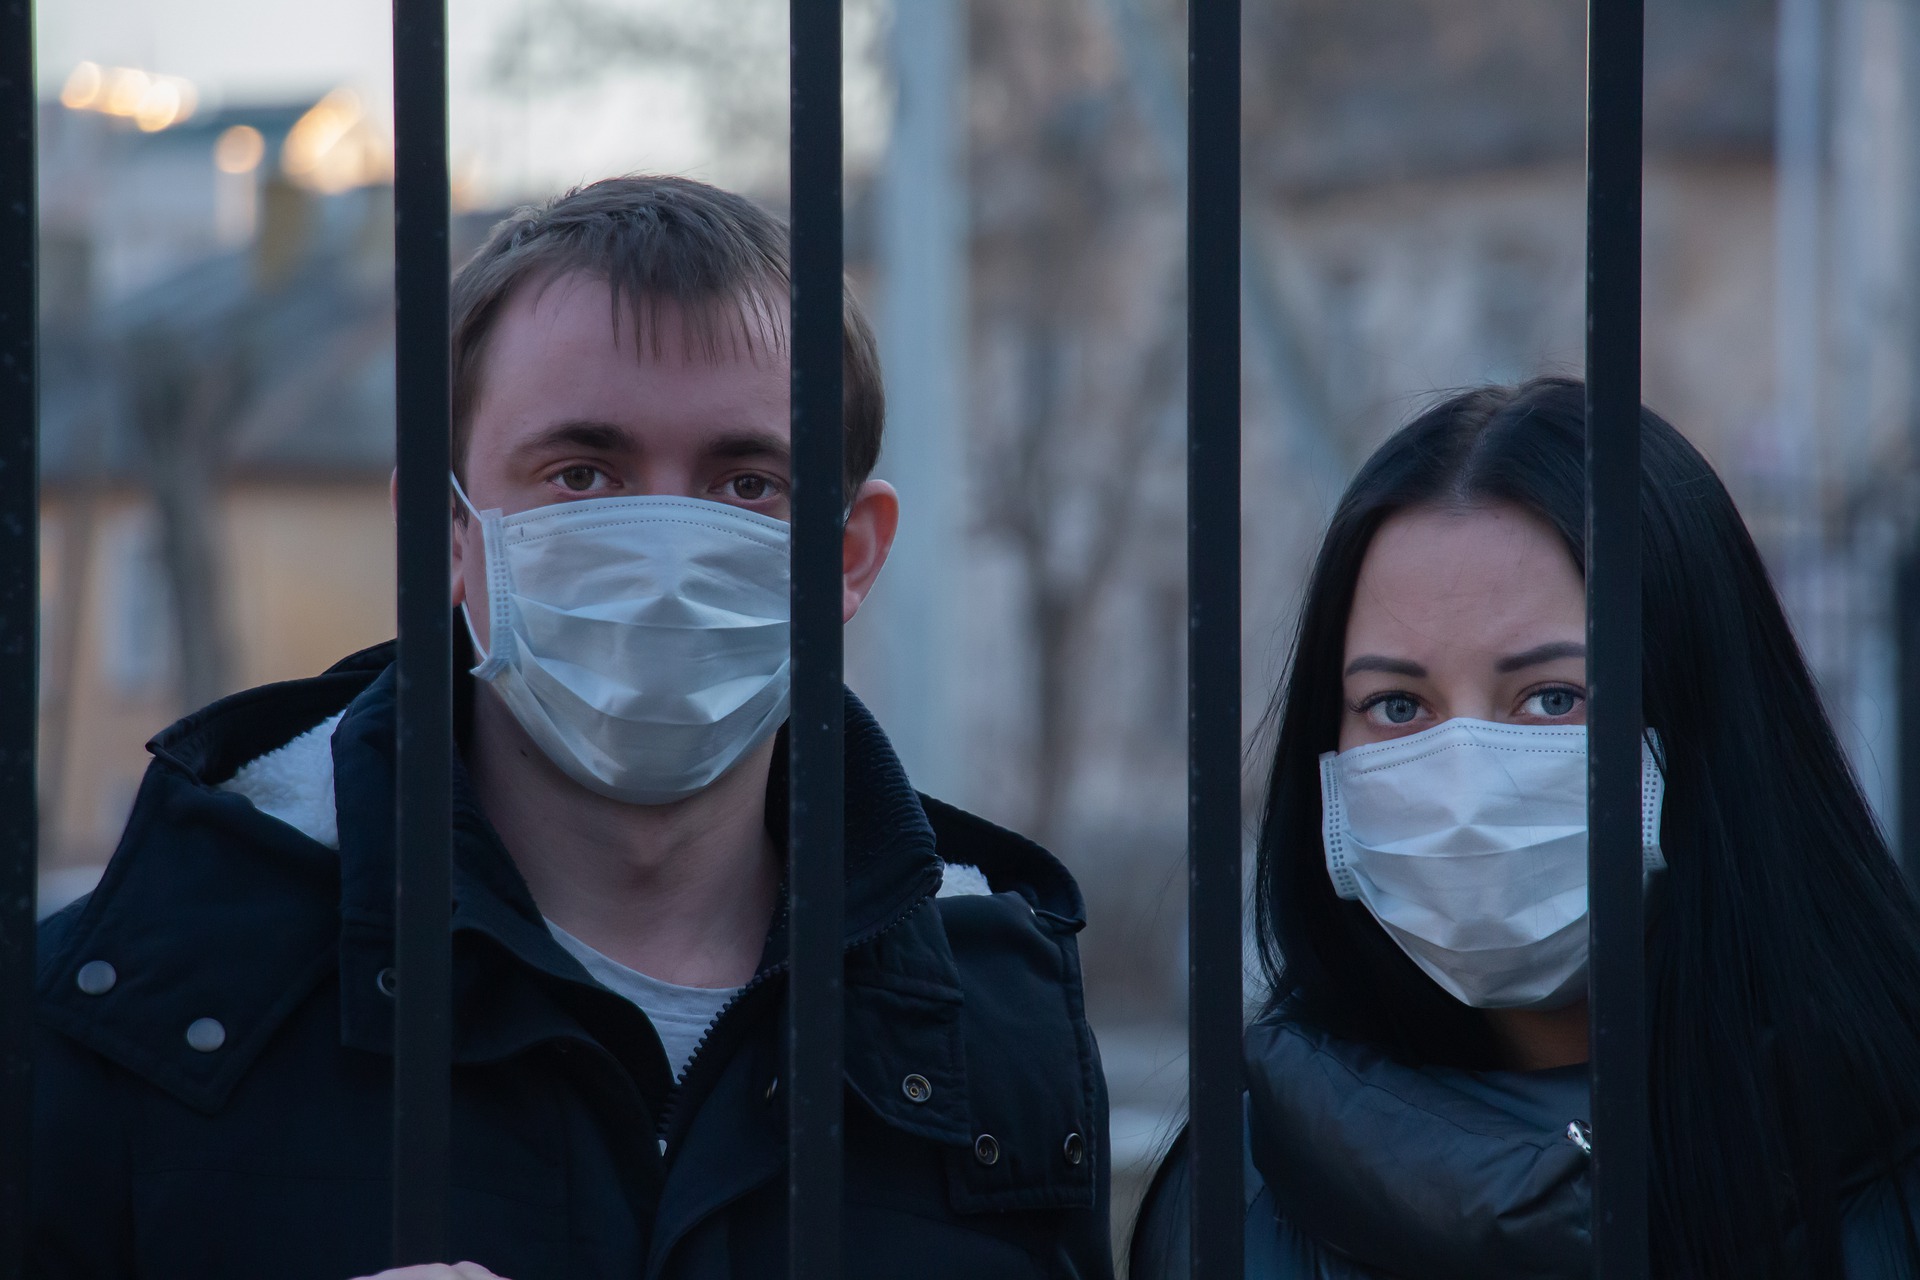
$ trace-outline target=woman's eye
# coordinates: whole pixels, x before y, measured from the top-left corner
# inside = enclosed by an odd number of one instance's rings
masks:
[[[592,489],[595,479],[601,474],[597,468],[585,465],[575,465],[562,470],[556,477],[565,489],[575,492],[586,492]]]
[[[1572,688],[1557,687],[1540,691],[1530,696],[1524,705],[1528,713],[1546,718],[1561,718],[1570,714],[1578,708],[1584,696]]]
[[[1392,694],[1383,697],[1372,703],[1370,708],[1382,723],[1395,726],[1411,723],[1418,715],[1419,705],[1410,695]]]

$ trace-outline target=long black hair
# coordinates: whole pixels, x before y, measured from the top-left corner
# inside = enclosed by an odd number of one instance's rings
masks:
[[[1657,1271],[1672,1275],[1840,1275],[1839,1205],[1851,1179],[1903,1155],[1895,1146],[1920,1123],[1920,914],[1849,769],[1758,553],[1728,493],[1705,459],[1664,419],[1642,409],[1644,711],[1664,748],[1663,848],[1670,865],[1649,897],[1647,958],[1653,1148],[1651,1209]],[[1548,522],[1584,573],[1584,387],[1571,379],[1540,379],[1516,388],[1484,388],[1446,399],[1394,435],[1367,461],[1338,506],[1312,572],[1289,672],[1276,705],[1278,733],[1258,851],[1257,907],[1262,958],[1272,989],[1270,1006],[1413,1063],[1485,1069],[1499,1064],[1486,1019],[1426,979],[1359,903],[1337,898],[1323,864],[1317,756],[1337,746],[1346,624],[1362,559],[1381,522],[1408,507],[1511,504]]]

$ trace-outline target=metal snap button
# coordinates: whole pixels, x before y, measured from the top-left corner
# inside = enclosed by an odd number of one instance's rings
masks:
[[[226,1034],[224,1026],[217,1020],[210,1018],[200,1018],[190,1024],[186,1032],[186,1040],[189,1046],[199,1052],[209,1053],[220,1049],[225,1042]]]
[[[117,972],[112,964],[102,960],[94,960],[83,965],[76,974],[76,986],[85,994],[93,996],[104,995],[117,984]]]
[[[376,974],[376,984],[379,991],[385,996],[394,997],[397,991],[397,973],[394,967],[384,967]]]
[[[902,1082],[903,1093],[912,1103],[921,1104],[927,1102],[931,1096],[931,1085],[925,1077],[916,1073],[907,1075]]]
[[[1063,1145],[1063,1153],[1068,1163],[1077,1166],[1083,1162],[1085,1151],[1085,1144],[1081,1135],[1077,1132],[1070,1132],[1065,1139]]]
[[[977,1159],[981,1164],[990,1166],[996,1163],[999,1158],[1000,1151],[998,1141],[991,1134],[981,1134],[976,1140],[974,1147],[974,1153]]]

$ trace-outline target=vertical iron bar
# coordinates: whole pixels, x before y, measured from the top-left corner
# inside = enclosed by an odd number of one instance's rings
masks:
[[[450,803],[452,754],[449,487],[450,456],[449,201],[444,0],[394,0],[396,373],[398,504],[398,650],[396,792],[396,996],[394,1042],[393,1247],[396,1266],[447,1260],[450,1155]]]
[[[1640,774],[1642,731],[1640,423],[1642,138],[1644,30],[1642,0],[1590,0],[1589,9],[1587,368],[1587,602],[1589,713],[1590,1020],[1593,1105],[1595,1275],[1606,1280],[1627,1280],[1648,1275],[1648,1168],[1649,1137]]]
[[[31,1116],[31,1035],[38,824],[35,755],[38,720],[37,297],[37,178],[33,11],[29,0],[0,0],[0,1280],[25,1278],[29,1195]]]
[[[1911,883],[1920,884],[1920,529],[1907,534],[1897,558],[1893,599],[1897,684],[1896,719],[1898,723],[1896,801],[1898,819],[1897,860]]]
[[[843,935],[843,718],[841,578],[843,475],[842,5],[839,0],[791,0],[791,364],[793,459],[791,606],[792,694],[789,727],[789,932],[791,987],[788,1005],[789,1263],[793,1280],[838,1280],[842,1273]]]
[[[1189,7],[1188,242],[1189,938],[1189,1125],[1193,1155],[1191,1273],[1197,1280],[1239,1280],[1243,1270],[1242,1034],[1242,926],[1240,776],[1240,244],[1240,0],[1193,0]]]

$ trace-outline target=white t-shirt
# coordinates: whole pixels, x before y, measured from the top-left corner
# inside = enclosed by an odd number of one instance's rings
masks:
[[[597,982],[639,1007],[657,1031],[675,1079],[681,1078],[698,1044],[724,1007],[738,994],[740,988],[705,988],[681,986],[660,981],[611,959],[571,935],[549,920],[546,925],[560,945],[576,958]]]

